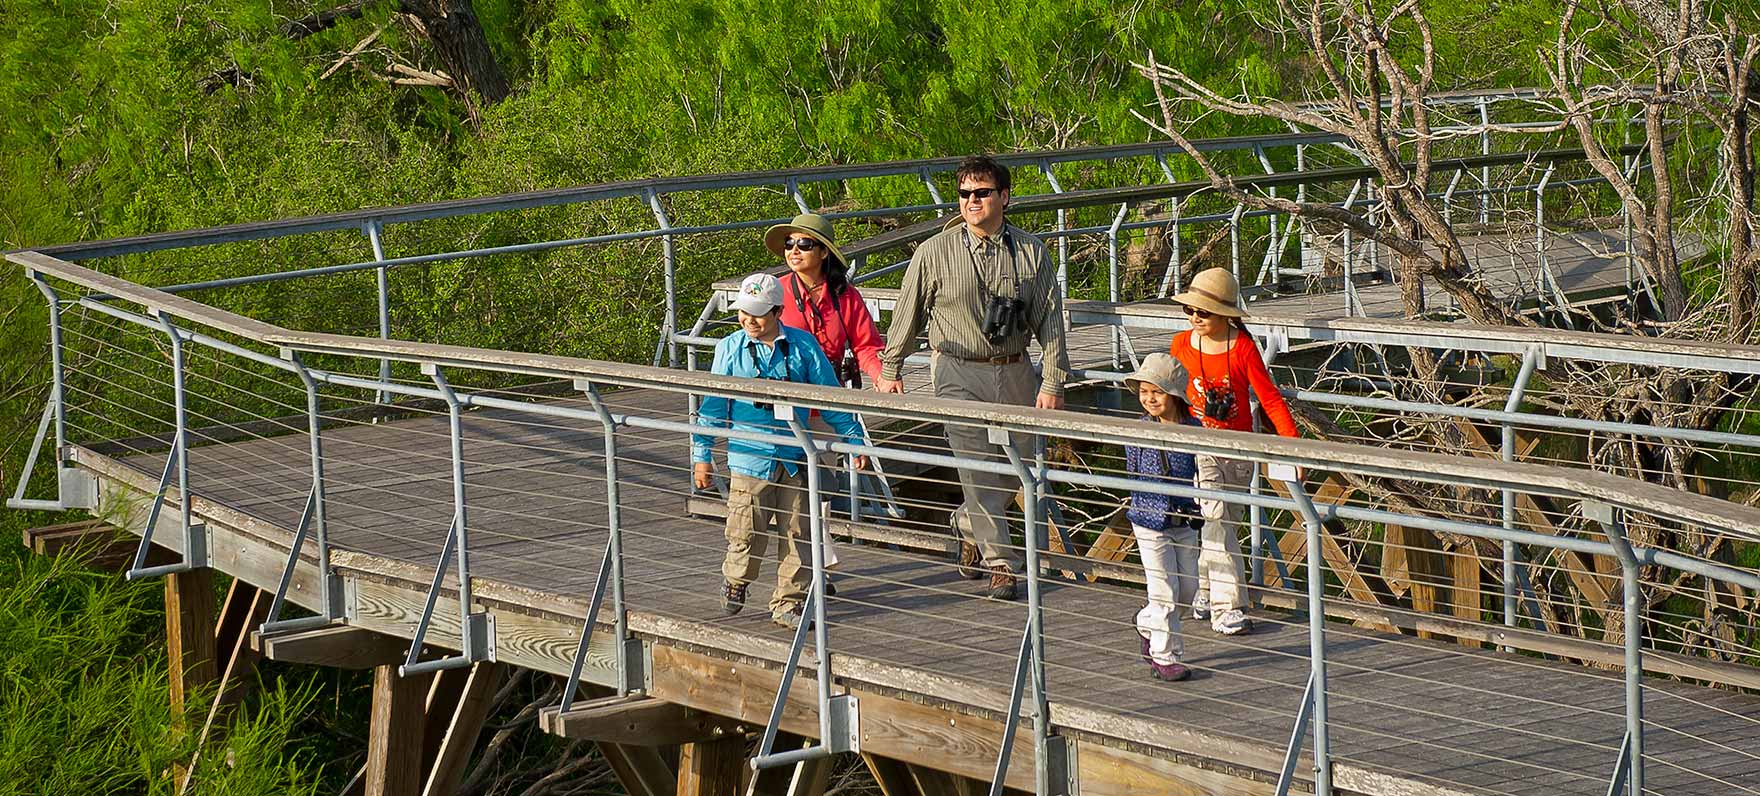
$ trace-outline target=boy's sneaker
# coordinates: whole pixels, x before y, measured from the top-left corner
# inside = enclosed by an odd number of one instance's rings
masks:
[[[1206,592],[1200,591],[1195,596],[1191,607],[1190,618],[1197,621],[1207,621],[1210,617],[1209,597]]]
[[[1189,678],[1192,670],[1180,663],[1162,664],[1151,661],[1149,665],[1152,675],[1159,680],[1171,682],[1183,681]]]
[[[972,544],[961,540],[957,556],[958,573],[964,578],[972,580],[980,579],[989,573],[982,567],[982,559],[979,549]]]
[[[1230,636],[1251,633],[1253,626],[1252,622],[1240,609],[1231,609],[1217,615],[1212,622],[1212,629],[1219,634]]]
[[[791,629],[798,629],[803,621],[803,605],[796,603],[782,613],[773,615],[772,620],[775,624]]]
[[[726,614],[731,616],[739,613],[745,604],[747,593],[747,585],[724,581],[724,590],[722,598],[722,606]]]

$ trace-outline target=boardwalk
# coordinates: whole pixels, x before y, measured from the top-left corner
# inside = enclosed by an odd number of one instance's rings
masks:
[[[1329,628],[1334,747],[1341,786],[1353,791],[1392,793],[1605,794],[1623,729],[1620,674],[1335,625]],[[1199,671],[1191,682],[1169,685],[1147,679],[1126,621],[1140,603],[1133,589],[1055,581],[1046,592],[1049,689],[1055,722],[1101,745],[1142,749],[1209,772],[1276,771],[1307,673],[1307,633],[1272,613],[1260,632],[1234,641],[1188,627],[1189,660]],[[1021,605],[976,599],[974,584],[958,579],[943,559],[845,543],[838,596],[829,604],[838,672],[934,704],[985,713],[1005,694],[1024,615]],[[591,589],[605,537],[600,428],[484,409],[465,415],[473,562],[479,579],[519,590],[538,604],[574,605]],[[765,581],[755,585],[747,612],[728,620],[717,606],[722,539],[717,522],[683,517],[686,444],[681,436],[630,431],[620,439],[631,620],[660,646],[678,644],[739,662],[751,649],[716,641],[740,637],[786,645],[787,633],[767,621]],[[338,547],[425,571],[439,555],[452,509],[446,421],[444,415],[338,428],[325,434],[332,539]],[[1664,794],[1752,793],[1760,775],[1753,744],[1760,721],[1760,697],[1656,681],[1647,693],[1649,789]],[[207,502],[287,532],[297,523],[310,469],[303,435],[194,449],[192,479]],[[632,390],[611,394],[614,407],[685,417],[681,395]],[[164,458],[146,453],[124,459],[136,480],[156,477]],[[83,451],[82,462],[103,469],[104,458]],[[884,680],[899,669],[918,673],[910,680]],[[1030,747],[1014,771],[1031,771]],[[766,709],[771,695],[745,695]]]

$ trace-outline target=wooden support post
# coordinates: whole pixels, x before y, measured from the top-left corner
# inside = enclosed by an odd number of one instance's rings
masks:
[[[375,666],[370,720],[367,767],[364,779],[366,796],[420,796],[423,774],[421,767],[424,698],[428,687],[427,677],[400,677],[394,664]]]
[[[197,759],[214,730],[237,703],[242,701],[251,686],[247,681],[261,656],[246,643],[250,629],[260,624],[267,617],[271,596],[250,584],[236,579],[230,585],[214,630],[215,648],[224,667],[218,679],[218,688],[198,736]],[[187,791],[195,766],[195,759],[180,781],[179,792]]]
[[[1384,577],[1391,585],[1395,580],[1390,571],[1399,570],[1403,576],[1397,579],[1409,593],[1413,610],[1424,613],[1437,613],[1439,603],[1443,602],[1441,591],[1448,581],[1448,567],[1434,534],[1426,530],[1389,525],[1386,529],[1382,571]],[[1438,639],[1443,637],[1429,630],[1419,629],[1416,634],[1421,638]],[[1390,559],[1399,562],[1398,566],[1390,563]]]
[[[208,568],[170,574],[164,579],[166,624],[170,674],[170,702],[175,712],[182,713],[192,692],[213,683],[218,676],[215,648],[215,604],[213,571]]]
[[[430,700],[427,729],[429,746],[435,751],[422,796],[452,796],[462,779],[468,762],[490,711],[493,697],[505,677],[506,666],[492,662],[480,662],[471,667],[460,692],[454,700],[455,709],[436,713],[434,700]],[[449,715],[448,719],[436,723],[436,716]]]
[[[862,752],[861,757],[880,788],[883,796],[920,796],[921,792],[912,776],[908,765],[899,761]]]
[[[657,747],[607,743],[598,743],[598,748],[626,792],[632,796],[672,796],[675,792],[682,793],[678,788],[678,777],[660,754]]]
[[[681,746],[676,789],[678,796],[722,796],[737,793],[740,782],[740,769],[745,759],[745,740],[736,736],[716,740],[688,743]]]
[[[1453,585],[1452,594],[1454,616],[1474,622],[1482,621],[1481,582],[1480,559],[1476,550],[1469,546],[1457,546],[1450,557]],[[1480,642],[1458,637],[1457,642],[1464,646],[1480,647]]]

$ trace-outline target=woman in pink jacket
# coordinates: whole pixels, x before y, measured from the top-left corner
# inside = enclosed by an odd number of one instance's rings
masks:
[[[790,271],[780,279],[784,294],[782,324],[812,333],[846,386],[860,387],[864,373],[871,382],[879,376],[883,338],[861,294],[847,279],[847,261],[837,247],[831,222],[818,214],[800,214],[788,223],[770,227],[764,236],[767,249],[783,257]]]

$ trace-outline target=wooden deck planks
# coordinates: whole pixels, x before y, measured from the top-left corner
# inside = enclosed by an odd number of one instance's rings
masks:
[[[1550,744],[1508,726],[1604,746],[1619,743],[1621,682],[1607,673],[1333,625],[1328,626],[1337,753],[1371,767],[1466,784],[1490,792],[1561,794],[1598,792],[1583,776],[1610,768],[1579,744]],[[1307,674],[1307,631],[1268,614],[1259,634],[1221,639],[1196,622],[1186,625],[1188,658],[1199,674],[1187,683],[1165,684],[1148,678],[1128,622],[1142,599],[1135,590],[1049,581],[1045,590],[1049,689],[1055,703],[1094,708],[1281,748]],[[506,412],[467,412],[466,432],[473,563],[477,576],[577,598],[591,588],[605,543],[602,439],[595,425],[546,430],[507,420]],[[844,543],[839,596],[828,603],[833,652],[911,667],[1006,692],[1025,617],[1024,605],[979,599],[982,583],[958,579],[945,560]],[[744,633],[787,639],[764,610],[775,569],[767,563],[742,615],[724,619],[719,604],[721,522],[684,516],[684,440],[640,432],[619,439],[629,603],[635,611],[719,624]],[[330,530],[338,545],[432,567],[444,541],[453,501],[443,417],[326,430]],[[311,470],[302,437],[291,437],[196,449],[191,466],[200,493],[290,529],[298,520]],[[1650,721],[1738,748],[1752,748],[1760,699],[1660,682],[1648,701]],[[1652,732],[1648,753],[1673,762],[1701,760],[1731,782],[1760,776],[1760,763],[1672,731]],[[1663,792],[1719,792],[1694,772],[1657,765],[1650,779]],[[662,399],[650,394],[627,399],[653,407]],[[154,455],[133,462],[156,475]],[[1468,716],[1479,722],[1441,721],[1436,716]],[[665,396],[683,417],[683,397]]]

